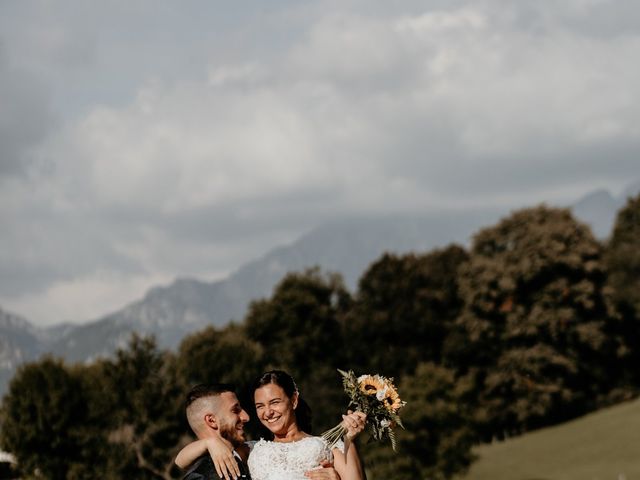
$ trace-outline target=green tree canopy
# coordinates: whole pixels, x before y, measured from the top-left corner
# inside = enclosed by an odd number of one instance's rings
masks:
[[[608,335],[612,314],[608,304],[604,287],[605,273],[601,259],[601,247],[587,227],[575,221],[568,210],[541,206],[516,212],[494,226],[482,230],[475,236],[470,259],[460,270],[460,292],[466,304],[458,320],[466,335],[465,347],[458,352],[458,365],[477,382],[481,417],[488,428],[485,434],[500,437],[566,419],[596,407],[611,388],[612,372],[616,369],[619,340]]]
[[[294,376],[301,377],[312,373],[318,364],[328,364],[334,367],[339,367],[341,362],[340,353],[342,349],[339,320],[350,304],[350,296],[338,275],[322,275],[318,269],[311,269],[301,273],[290,273],[277,285],[271,298],[252,303],[245,321],[245,329],[248,337],[264,346],[265,359],[268,364],[286,366]]]
[[[371,266],[362,276],[354,305],[344,322],[345,336],[348,340],[351,368],[398,377],[406,373],[412,373],[418,363],[422,361],[441,362],[444,345],[462,305],[458,295],[457,274],[458,266],[468,258],[464,249],[455,245],[422,255],[410,254],[399,256],[386,253]]]
[[[0,447],[15,456],[22,472],[28,477],[39,476],[52,479],[65,479],[73,465],[82,461],[83,426],[87,419],[87,405],[82,395],[81,380],[58,359],[46,357],[39,361],[25,364],[19,368],[9,385],[9,390],[4,399],[1,414]]]
[[[94,398],[94,416],[107,406],[110,410],[103,431],[105,450],[101,453],[106,465],[105,471],[117,478],[133,477],[143,479],[172,478],[173,460],[182,443],[186,429],[183,400],[186,387],[177,374],[174,357],[168,353],[157,350],[154,339],[133,336],[128,347],[117,351],[115,358],[101,361],[93,371],[102,379],[92,391]]]
[[[628,199],[626,204],[618,213],[611,238],[606,247],[605,259],[608,271],[608,281],[617,310],[621,317],[621,325],[618,334],[624,338],[626,343],[623,353],[626,361],[624,370],[627,374],[627,382],[634,385],[636,389],[640,388],[640,375],[637,366],[640,362],[640,309],[640,194]]]
[[[606,259],[609,272],[609,282],[614,290],[614,298],[617,304],[637,316],[640,311],[640,194],[635,197],[629,198],[626,205],[618,213],[611,238],[607,246]]]
[[[260,372],[263,368],[263,346],[246,335],[244,328],[234,324],[230,325],[224,328],[207,327],[186,337],[180,344],[177,362],[179,375],[189,384],[220,382],[234,384],[239,388],[248,385]]]
[[[157,351],[153,340],[134,336],[127,349],[119,350],[114,359],[99,360],[92,364],[66,366],[62,361],[48,357],[21,367],[12,381],[2,407],[2,425],[0,431],[0,446],[15,455],[23,473],[28,477],[72,480],[97,477],[107,479],[135,478],[142,479],[172,479],[177,473],[173,465],[173,459],[184,440],[185,427],[182,398],[185,388],[177,376],[171,355]]]

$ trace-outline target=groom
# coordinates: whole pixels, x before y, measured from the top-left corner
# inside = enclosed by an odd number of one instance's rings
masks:
[[[246,452],[244,428],[244,424],[249,421],[249,415],[241,406],[231,385],[227,384],[201,384],[192,388],[187,396],[186,409],[187,420],[191,428],[199,440],[217,436],[230,442],[234,449],[233,453],[239,468],[241,479],[251,479],[246,462]],[[220,479],[208,452],[193,463],[182,480],[216,480]]]

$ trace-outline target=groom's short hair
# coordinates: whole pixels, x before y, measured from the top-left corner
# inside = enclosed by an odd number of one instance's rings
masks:
[[[185,405],[187,419],[190,426],[194,433],[198,436],[198,431],[202,429],[203,418],[205,414],[210,413],[215,414],[217,409],[217,397],[223,393],[228,392],[235,393],[235,388],[232,384],[218,383],[210,384],[199,384],[193,387],[187,394]]]
[[[212,396],[217,396],[225,392],[230,392],[235,393],[235,386],[231,384],[221,383],[213,383],[209,384],[198,384],[191,388],[187,395],[185,408],[188,408],[192,403],[200,398]]]

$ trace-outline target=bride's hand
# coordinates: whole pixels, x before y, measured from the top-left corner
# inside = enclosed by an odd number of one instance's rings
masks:
[[[308,471],[306,471],[304,475],[308,478],[315,480],[340,480],[340,477],[336,471],[331,463],[327,461],[324,461],[320,463],[322,468],[315,469]]]
[[[233,449],[231,443],[224,439],[217,437],[213,437],[206,439],[206,446],[213,463],[218,476],[227,480],[231,480],[240,477],[240,471],[236,460],[233,454]]]
[[[362,412],[357,411],[353,413],[350,409],[346,415],[342,415],[343,419],[343,425],[347,431],[345,435],[345,439],[349,441],[353,440],[353,439],[363,431],[366,423],[366,415]]]

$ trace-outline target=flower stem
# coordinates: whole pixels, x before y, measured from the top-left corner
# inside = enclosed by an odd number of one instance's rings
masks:
[[[346,432],[346,430],[342,424],[342,422],[334,427],[327,431],[322,434],[322,438],[326,441],[328,448],[330,449],[334,448],[337,443],[342,439]]]

